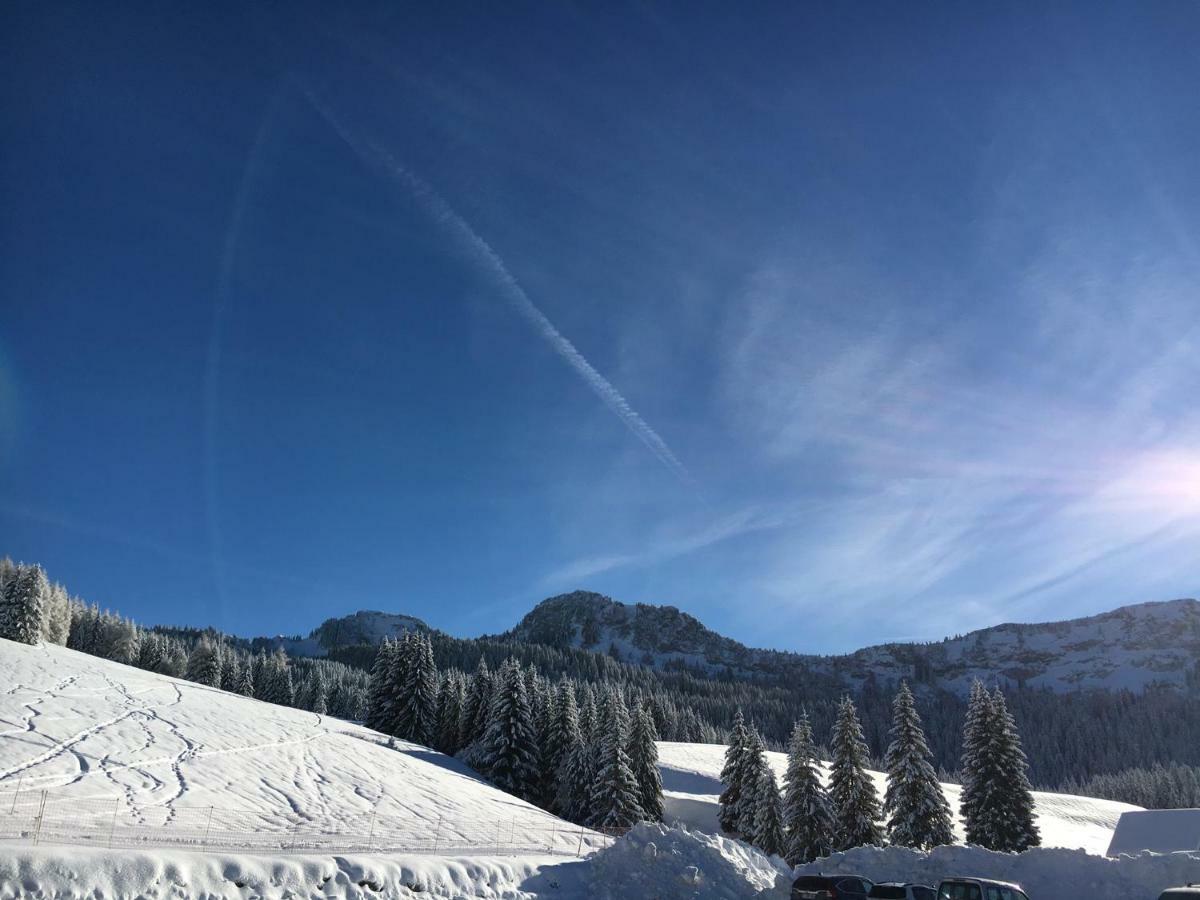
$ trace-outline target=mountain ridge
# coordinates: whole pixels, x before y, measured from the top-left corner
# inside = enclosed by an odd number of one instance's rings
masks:
[[[1012,687],[1046,687],[1058,691],[1091,688],[1142,691],[1162,686],[1181,687],[1200,682],[1200,601],[1190,598],[1142,602],[1086,617],[1042,623],[1003,623],[931,642],[886,642],[843,654],[822,655],[752,648],[712,630],[690,614],[670,605],[627,604],[595,592],[579,590],[542,600],[510,630],[483,638],[603,652],[621,661],[662,670],[678,668],[748,680],[767,679],[778,681],[827,676],[857,690],[869,682],[907,681],[964,692],[975,678]],[[398,614],[362,611],[349,616],[328,619],[305,639],[288,639],[285,648],[301,655],[325,655],[329,648],[355,642],[376,643],[409,629],[437,633],[420,619]]]

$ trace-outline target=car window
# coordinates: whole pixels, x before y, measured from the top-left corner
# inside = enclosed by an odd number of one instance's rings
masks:
[[[920,887],[914,887],[912,890],[914,900],[935,900],[935,893],[932,889]]]
[[[893,885],[875,885],[870,890],[869,897],[881,900],[906,900],[907,895],[904,887]]]
[[[940,891],[941,897],[947,900],[983,900],[981,891],[979,886],[975,884],[965,883],[960,882],[947,884],[942,886]]]
[[[847,878],[841,880],[838,884],[839,889],[854,893],[866,894],[871,887],[858,879],[854,878]]]

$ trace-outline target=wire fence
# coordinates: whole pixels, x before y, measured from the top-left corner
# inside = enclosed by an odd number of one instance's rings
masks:
[[[43,790],[0,794],[0,841],[79,845],[106,848],[171,847],[194,850],[214,849],[258,853],[415,853],[441,855],[464,853],[495,855],[534,854],[584,856],[611,843],[622,830],[595,830],[563,823],[557,825],[527,814],[494,821],[469,821],[439,817],[434,823],[414,817],[407,828],[401,808],[380,816],[378,807],[341,819],[318,819],[290,810],[274,816],[260,812],[216,807],[140,806],[128,804],[124,798],[59,796]]]

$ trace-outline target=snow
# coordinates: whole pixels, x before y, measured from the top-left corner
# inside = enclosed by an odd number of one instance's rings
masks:
[[[717,831],[717,800],[721,790],[720,774],[726,748],[722,745],[658,742],[659,764],[664,790],[667,818],[700,830]],[[1045,847],[1081,848],[1092,854],[1104,855],[1107,850],[1119,817],[1125,812],[1140,810],[1136,806],[1111,801],[1054,793],[1034,792],[1036,821]],[[943,789],[955,818],[956,837],[964,840],[961,822],[957,818],[960,789],[959,785],[943,784]],[[766,756],[781,784],[786,771],[786,753],[767,751]],[[886,788],[886,775],[881,772],[870,772],[881,799]],[[829,771],[827,764],[822,764],[822,777],[827,783]]]
[[[628,897],[785,900],[792,876],[784,864],[727,837],[645,824],[612,844],[493,788],[456,760],[402,741],[391,750],[381,735],[351,723],[260,702],[51,646],[28,646],[0,640],[0,830],[8,838],[0,855],[0,898],[94,900],[270,899],[398,897],[585,900]],[[1200,856],[1177,854],[1108,860],[1080,851],[1040,849],[1016,856],[953,846],[926,855],[900,849],[861,849],[816,863],[822,871],[852,870],[880,879],[932,881],[949,872],[967,872],[1023,882],[1035,896],[1152,897],[1165,885],[1200,879]],[[722,745],[658,744],[669,813],[714,827]],[[1103,852],[1119,813],[1134,807],[1074,797],[1038,794],[1038,813],[1046,840]],[[163,844],[199,836],[206,821],[213,825],[206,853]],[[29,834],[44,790],[49,800],[37,847]],[[767,756],[778,777],[784,773],[785,755]],[[581,860],[570,855],[581,845],[602,848]],[[70,813],[53,829],[53,810]]]
[[[1134,854],[1144,850],[1167,852],[1184,850],[1191,851],[1200,851],[1200,809],[1172,809],[1126,812],[1121,816],[1108,850],[1108,856],[1116,856],[1123,853]]]
[[[527,851],[575,852],[581,841],[580,829],[489,785],[463,763],[418,745],[397,741],[393,750],[381,734],[339,719],[270,704],[49,645],[34,646],[0,641],[0,835],[26,831],[37,815],[43,790],[48,798],[42,840],[100,838],[115,844],[167,839],[171,843],[202,838],[231,849],[324,848],[339,852],[357,848],[466,849],[483,853],[516,845]],[[597,842],[590,833],[582,836],[585,846]]]
[[[857,874],[875,881],[905,881],[935,886],[942,877],[967,875],[1019,884],[1033,900],[1067,897],[1099,900],[1154,900],[1164,888],[1200,881],[1200,854],[1146,854],[1110,859],[1077,850],[1036,848],[1017,854],[1002,853],[975,847],[943,846],[926,853],[898,847],[883,848],[859,847],[798,868],[796,873]]]

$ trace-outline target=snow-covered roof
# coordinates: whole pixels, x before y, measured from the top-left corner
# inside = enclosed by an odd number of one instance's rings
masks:
[[[1136,854],[1146,850],[1158,852],[1192,851],[1200,850],[1200,809],[1172,809],[1123,812],[1118,822],[1107,855],[1113,857],[1123,854]]]

